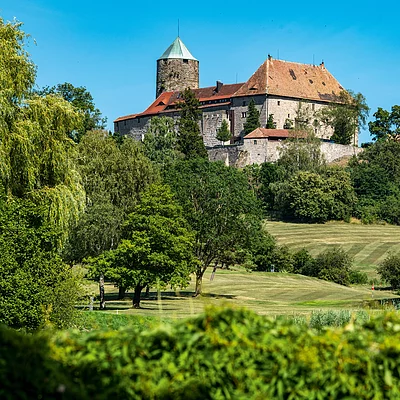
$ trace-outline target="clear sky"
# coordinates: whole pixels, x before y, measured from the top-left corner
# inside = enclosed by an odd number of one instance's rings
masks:
[[[180,20],[180,37],[191,52],[200,62],[200,86],[213,86],[218,79],[225,83],[245,82],[271,53],[274,58],[310,64],[324,61],[327,68],[345,88],[364,94],[371,109],[370,118],[379,106],[389,110],[395,104],[400,104],[400,4],[396,1],[302,1],[209,1],[135,1],[71,0],[67,1],[47,0],[1,0],[0,14],[6,21],[15,18],[24,23],[23,30],[32,36],[28,50],[38,69],[38,87],[68,82],[76,86],[85,86],[93,95],[96,105],[108,119],[108,129],[113,129],[112,121],[119,116],[143,111],[155,98],[156,61],[177,36],[177,21]],[[361,134],[359,143],[371,140],[366,129]]]

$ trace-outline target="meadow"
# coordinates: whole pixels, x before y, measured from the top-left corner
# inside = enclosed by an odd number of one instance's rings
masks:
[[[267,221],[265,227],[269,233],[276,237],[279,245],[286,245],[292,250],[299,250],[304,247],[314,256],[331,247],[340,246],[354,258],[354,268],[364,272],[372,279],[379,280],[376,270],[377,265],[391,252],[395,254],[400,252],[400,226],[388,225],[364,225],[356,223],[331,222],[324,224],[302,224]]]

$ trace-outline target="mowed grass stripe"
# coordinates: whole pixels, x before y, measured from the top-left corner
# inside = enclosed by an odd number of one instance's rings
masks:
[[[266,221],[265,226],[266,230],[274,236],[280,245],[287,245],[291,250],[295,251],[305,248],[314,256],[334,246],[340,246],[354,258],[354,264],[356,268],[365,272],[372,278],[376,278],[376,266],[391,252],[395,254],[400,253],[400,227],[389,225],[372,225],[350,224],[338,222],[332,222],[325,224],[297,224],[272,221]]]

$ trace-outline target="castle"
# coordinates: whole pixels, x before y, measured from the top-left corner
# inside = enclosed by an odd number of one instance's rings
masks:
[[[319,65],[313,65],[277,60],[270,56],[245,83],[224,84],[218,80],[213,87],[199,88],[199,62],[190,52],[178,36],[157,61],[156,99],[146,110],[141,113],[119,117],[114,122],[114,131],[124,135],[129,135],[141,141],[147,130],[150,119],[155,116],[168,116],[175,119],[179,118],[179,110],[177,106],[180,100],[181,91],[189,87],[193,90],[200,103],[202,114],[200,123],[201,133],[211,159],[223,159],[226,163],[237,165],[240,158],[244,164],[277,160],[280,143],[289,137],[292,131],[288,128],[308,125],[321,140],[330,154],[328,160],[357,153],[358,136],[353,137],[353,146],[326,145],[333,133],[332,128],[320,122],[316,117],[318,111],[336,101],[339,95],[344,89],[326,68],[323,62]],[[252,99],[255,103],[256,107],[260,113],[260,123],[262,128],[245,137],[243,127],[247,117],[248,105]],[[222,143],[216,139],[216,134],[223,120],[227,121],[232,135],[231,144],[238,143],[239,149],[217,149]],[[272,113],[275,129],[264,129]],[[240,152],[248,153],[241,156]]]

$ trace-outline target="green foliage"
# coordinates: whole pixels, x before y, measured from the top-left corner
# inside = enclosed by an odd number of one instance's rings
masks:
[[[341,325],[348,321],[348,312],[316,314],[312,323],[319,331],[311,330],[304,324],[297,324],[282,318],[273,320],[242,309],[236,310],[225,308],[221,310],[209,309],[205,314],[193,319],[177,322],[169,327],[154,329],[149,332],[140,332],[132,328],[113,331],[82,333],[56,333],[51,336],[37,335],[29,336],[0,327],[2,361],[0,365],[1,398],[57,398],[61,387],[63,399],[107,399],[111,398],[140,399],[261,399],[297,399],[351,398],[356,399],[394,399],[400,396],[400,375],[397,367],[400,350],[398,343],[399,319],[398,314],[382,314],[363,323],[348,323],[345,327],[323,328],[322,324]]]
[[[0,260],[0,322],[16,328],[37,329],[49,324],[53,324],[58,327],[68,327],[73,322],[75,302],[78,297],[79,281],[70,268],[63,263],[57,253],[58,234],[52,225],[45,222],[43,210],[31,203],[19,200],[6,203],[2,201],[0,216],[0,252],[2,256]]]
[[[350,175],[342,169],[338,168],[327,168],[323,174],[319,174],[314,172],[300,171],[295,174],[288,180],[277,186],[277,192],[275,202],[278,206],[282,216],[285,218],[295,218],[301,221],[316,222],[324,222],[330,220],[346,220],[350,218],[351,212],[354,204],[356,200],[353,188],[351,184]]]
[[[287,140],[280,150],[280,157],[276,164],[284,170],[284,178],[288,178],[299,171],[309,171],[318,172],[325,164],[324,156],[321,151],[321,141],[313,135],[308,135],[303,138],[299,137],[295,137]]]
[[[249,189],[246,177],[242,172],[234,168],[225,166],[221,163],[198,159],[197,160],[181,161],[173,165],[166,173],[166,181],[176,194],[178,200],[184,209],[185,216],[195,233],[195,253],[201,263],[197,270],[197,291],[201,292],[201,280],[205,271],[210,264],[217,261],[222,249],[230,249],[239,247],[243,249],[248,249],[253,237],[261,231],[261,210],[253,192]]]
[[[174,287],[186,287],[189,282],[189,274],[194,270],[196,263],[192,255],[193,241],[193,236],[188,227],[183,215],[181,207],[176,203],[168,186],[156,185],[151,185],[143,194],[140,202],[129,216],[124,226],[124,232],[123,239],[117,248],[103,254],[97,258],[88,260],[97,275],[102,274],[122,288],[135,288],[134,306],[139,308],[141,291],[145,286],[159,285],[164,286],[168,284]]]
[[[145,157],[139,144],[130,138],[124,138],[120,146],[112,137],[107,135],[102,131],[92,131],[84,135],[77,148],[76,164],[82,178],[82,182],[86,192],[86,205],[85,212],[76,226],[63,255],[70,261],[79,261],[88,256],[96,256],[104,251],[116,248],[120,242],[122,225],[128,214],[132,212],[140,197],[141,192],[150,184],[158,179],[157,175],[149,160]]]
[[[274,121],[274,117],[273,119],[274,114],[269,114],[267,121],[266,128],[269,129],[275,129],[276,127],[276,123]]]
[[[379,266],[378,265],[377,271],[381,278],[383,280],[387,282],[391,285],[394,290],[400,288],[400,256],[396,254],[389,254]]]
[[[85,87],[75,87],[70,83],[65,82],[65,83],[56,85],[51,87],[47,86],[39,90],[35,90],[36,94],[43,97],[50,95],[55,95],[60,97],[72,104],[72,105],[82,116],[82,120],[81,124],[77,129],[71,130],[67,133],[69,137],[76,142],[79,142],[84,134],[90,130],[103,130],[106,126],[107,118],[103,118],[99,109],[95,107],[94,101],[92,96]]]
[[[321,119],[326,122],[326,124],[332,127],[334,131],[334,133],[331,138],[335,143],[346,145],[352,144],[357,145],[354,141],[355,135],[358,129],[365,126],[369,111],[369,107],[367,106],[365,97],[360,93],[354,93],[351,91],[343,91],[339,94],[338,102],[322,109],[320,115]]]
[[[335,327],[339,327],[347,325],[351,319],[351,312],[347,310],[343,310],[337,311],[330,310],[325,312],[321,311],[312,312],[310,320],[309,327],[314,329],[321,330],[326,327],[332,326]]]
[[[316,277],[318,273],[317,272],[317,268],[315,260],[307,250],[304,248],[293,254],[293,273],[301,274],[307,276]]]
[[[21,23],[6,23],[0,18],[0,68],[1,72],[0,85],[0,179],[8,196],[32,200],[36,203],[46,205],[47,217],[65,233],[63,240],[67,236],[68,230],[78,217],[83,208],[84,194],[80,179],[72,162],[73,144],[67,137],[66,133],[81,124],[81,117],[67,101],[52,95],[42,97],[31,94],[35,79],[35,67],[25,50],[27,36],[21,29]]]
[[[379,106],[377,111],[373,115],[376,121],[372,121],[368,124],[370,133],[374,141],[384,139],[393,139],[398,140],[400,133],[400,105],[393,105],[390,113]]]
[[[354,270],[353,269],[350,273],[350,284],[359,284],[364,285],[369,283],[369,279],[367,274],[365,272]]]
[[[231,139],[232,135],[232,133],[230,132],[228,124],[226,120],[224,119],[222,122],[221,126],[217,129],[216,139],[220,141],[225,142]]]
[[[260,126],[260,113],[256,108],[254,100],[252,99],[249,104],[247,114],[246,122],[245,122],[243,127],[244,131],[244,135],[246,135],[250,133]]]
[[[155,165],[159,166],[162,170],[168,167],[182,155],[177,151],[177,142],[178,138],[175,129],[174,120],[169,117],[161,116],[163,117],[155,117],[151,118],[149,127],[143,139],[144,151],[145,154]]]
[[[318,273],[317,278],[337,283],[343,285],[348,286],[350,283],[350,272],[351,274],[353,260],[342,248],[338,247],[334,247],[323,252],[319,254],[316,258],[315,263]]]
[[[177,146],[177,150],[183,154],[186,159],[198,158],[198,157],[207,159],[208,155],[200,132],[199,121],[201,117],[201,112],[199,109],[200,104],[198,99],[195,96],[194,92],[187,88],[182,94],[183,101],[179,103],[180,117],[179,122]]]
[[[392,140],[378,140],[366,149],[358,157],[351,160],[349,167],[355,191],[360,200],[356,210],[356,216],[364,222],[368,223],[380,221],[384,221],[395,224],[400,224],[400,143]]]

